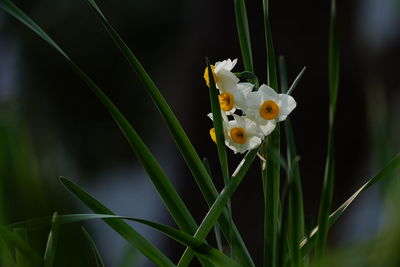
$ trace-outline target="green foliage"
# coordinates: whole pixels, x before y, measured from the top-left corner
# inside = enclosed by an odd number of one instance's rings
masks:
[[[295,139],[290,119],[284,122],[286,149],[286,159],[281,152],[281,131],[279,123],[258,149],[249,150],[231,176],[229,171],[223,123],[216,85],[209,60],[206,60],[206,68],[210,82],[210,99],[216,138],[216,145],[224,186],[219,194],[213,182],[210,166],[206,160],[202,161],[170,107],[140,62],[106,18],[94,0],[84,0],[92,9],[108,33],[139,78],[159,111],[202,194],[209,207],[208,211],[200,225],[197,225],[190,212],[166,174],[154,156],[130,123],[103,91],[96,84],[60,47],[45,31],[9,0],[0,0],[0,7],[23,23],[57,51],[77,75],[83,80],[112,116],[153,183],[162,200],[179,229],[147,220],[116,215],[99,201],[70,180],[61,176],[60,181],[73,195],[94,212],[94,214],[74,214],[58,215],[56,211],[52,217],[30,219],[5,226],[5,207],[0,206],[0,263],[9,266],[56,266],[61,225],[97,219],[101,219],[124,238],[157,266],[176,266],[168,257],[123,220],[129,220],[150,226],[182,244],[185,250],[177,265],[181,267],[190,265],[195,255],[203,266],[256,266],[233,220],[231,210],[231,199],[246,175],[256,156],[260,156],[264,203],[264,249],[263,258],[265,266],[290,266],[294,267],[311,266],[308,260],[311,249],[316,249],[312,264],[325,267],[327,241],[329,229],[341,216],[359,195],[367,189],[400,168],[400,153],[396,156],[380,171],[357,191],[335,211],[331,213],[332,200],[335,176],[334,143],[334,127],[339,81],[339,45],[336,26],[336,2],[332,0],[329,37],[328,64],[329,90],[329,114],[328,147],[318,221],[318,225],[308,234],[305,229],[304,206],[299,163]],[[280,57],[277,69],[271,30],[269,0],[263,0],[264,31],[266,44],[267,65],[267,83],[272,89],[291,95],[306,71],[304,66],[289,88],[284,57]],[[254,71],[249,24],[244,0],[233,0],[239,41],[245,71],[235,74],[240,78],[254,83],[257,91],[259,81]],[[43,258],[29,243],[28,229],[41,228],[51,225]],[[105,265],[93,239],[86,230],[82,228],[84,234],[93,253],[96,266]],[[206,241],[212,228],[215,232],[218,250]],[[232,253],[228,255],[224,254],[222,233]],[[286,174],[286,179],[281,179],[281,165]],[[7,158],[6,153],[0,153],[0,160]],[[0,181],[0,192],[5,191]],[[284,185],[281,195],[281,184]]]

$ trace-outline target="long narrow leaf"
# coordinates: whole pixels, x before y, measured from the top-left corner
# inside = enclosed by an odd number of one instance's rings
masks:
[[[141,252],[158,266],[175,266],[168,258],[148,241],[126,223],[122,220],[103,219],[106,223],[116,231],[130,243],[136,247]],[[110,210],[82,189],[71,181],[63,177],[59,178],[65,187],[95,213],[114,215],[111,210]]]
[[[267,137],[262,149],[262,154],[267,161],[268,162],[262,162],[262,176],[263,180],[264,204],[265,211],[264,212],[264,266],[276,266],[276,258],[278,235],[279,209],[280,203],[279,193],[280,181],[280,161],[275,159],[274,155],[280,155],[280,125],[278,124],[273,132]],[[267,56],[267,75],[268,85],[278,91],[278,83],[275,60],[275,56],[270,25],[269,18],[269,0],[263,0],[264,25]]]
[[[54,263],[56,253],[58,238],[58,230],[57,213],[56,211],[53,215],[52,220],[52,224],[51,228],[46,245],[46,247],[44,257],[44,266],[47,267],[52,267]]]
[[[297,76],[287,92],[287,94],[291,95],[296,87],[303,76],[305,72],[306,68],[307,67],[303,67],[299,74]]]
[[[211,229],[216,222],[219,216],[228,202],[240,184],[257,154],[259,149],[254,149],[248,152],[235,171],[230,179],[228,183],[224,188],[208,212],[206,216],[197,230],[194,237],[200,240],[204,240]],[[179,262],[178,266],[187,266],[188,262],[188,257],[190,260],[190,250],[187,249]],[[248,264],[244,266],[253,266]]]
[[[178,226],[183,230],[189,233],[193,233],[197,227],[195,222],[189,211],[176,191],[168,178],[148,148],[143,142],[140,137],[119,110],[95,83],[88,77],[86,73],[81,70],[42,29],[13,4],[8,0],[0,0],[0,6],[12,15],[32,29],[41,37],[62,55],[65,60],[87,85],[103,104],[117,123],[121,130],[124,134],[139,160],[147,172],[153,183]]]
[[[227,156],[225,143],[225,139],[220,105],[218,97],[217,90],[214,79],[214,76],[212,72],[210,64],[207,58],[207,65],[208,75],[210,82],[210,99],[212,112],[213,116],[213,120],[216,138],[217,147],[218,155],[220,163],[222,173],[225,184],[228,182],[229,177]]]
[[[4,265],[12,267],[16,267],[17,265],[8,245],[6,243],[0,235],[0,263],[2,263]]]
[[[288,173],[288,183],[292,183],[291,190],[288,190],[288,214],[287,218],[288,222],[288,230],[289,250],[291,261],[291,266],[295,267],[298,266],[302,266],[300,248],[298,245],[304,236],[304,212],[302,190],[298,160],[293,160],[297,158],[297,151],[292,128],[290,118],[287,118],[284,123],[286,140]],[[287,73],[284,59],[281,55],[279,62],[280,78],[282,93],[287,93],[283,90],[287,89]],[[291,87],[292,91],[296,86],[302,75],[303,71],[297,76]],[[285,211],[281,211],[285,214]]]
[[[43,265],[43,261],[41,257],[29,246],[16,234],[11,231],[5,227],[0,225],[0,236],[2,237],[6,244],[7,244],[14,247],[20,251],[24,254],[26,258],[30,259],[31,263],[36,266],[41,266]]]
[[[330,215],[328,220],[329,224],[330,228],[337,220],[346,210],[355,199],[363,192],[381,180],[389,174],[395,171],[400,171],[400,154],[398,154],[382,169],[372,178],[361,187],[349,198],[337,209]],[[310,250],[312,249],[315,244],[315,240],[316,236],[319,231],[319,227],[317,225],[311,232],[309,238],[305,238],[300,244],[301,250],[303,256],[307,255]]]
[[[104,263],[100,254],[93,239],[84,227],[82,227],[82,230],[85,236],[89,243],[92,250],[93,254],[95,258],[96,264],[97,267],[104,267]]]
[[[236,20],[237,27],[242,57],[245,70],[250,72],[254,72],[252,55],[251,42],[248,22],[245,1],[243,0],[234,0],[234,4]]]
[[[33,264],[31,263],[29,258],[27,258],[25,254],[21,252],[17,247],[15,250],[15,254],[16,262],[17,266],[32,266]],[[24,226],[23,228],[17,227],[19,228],[13,228],[13,232],[19,237],[27,244],[28,244],[28,237],[27,230]]]
[[[286,64],[285,60],[283,56],[280,56],[278,62],[279,72],[280,84],[280,88],[282,93],[287,94],[288,88],[288,81],[287,77]]]
[[[217,246],[220,251],[223,251],[222,240],[221,236],[220,227],[217,223],[216,225],[214,225],[215,238],[216,240]],[[211,168],[207,159],[208,158],[203,158],[203,164],[205,167],[210,176],[211,178],[212,176]]]
[[[322,258],[325,251],[329,227],[329,217],[333,193],[334,183],[334,121],[336,108],[336,104],[339,82],[339,51],[336,28],[336,4],[335,0],[331,0],[331,7],[330,29],[329,38],[329,55],[328,62],[330,102],[329,107],[329,119],[328,142],[328,149],[326,163],[324,180],[320,205],[318,223],[320,230],[317,234],[316,239],[316,251],[315,256],[318,264]]]
[[[133,220],[149,226],[158,230],[177,241],[189,247],[196,253],[203,257],[217,266],[228,266],[237,267],[242,266],[225,255],[221,252],[215,249],[203,242],[183,232],[167,226],[153,222],[145,220],[139,219],[133,219]]]
[[[194,177],[208,205],[211,206],[214,202],[218,195],[218,191],[212,181],[193,146],[176,117],[168,105],[158,89],[145,70],[133,53],[107,20],[94,0],[85,0],[100,19],[103,25],[125,57],[131,66],[135,71],[149,93],[164,119],[182,155]],[[240,255],[239,257],[243,262],[252,263],[252,259],[235,225],[230,226],[230,217],[228,212],[224,211],[219,221],[219,223],[224,234],[227,238],[233,232],[234,239],[237,243],[235,247],[235,254]]]

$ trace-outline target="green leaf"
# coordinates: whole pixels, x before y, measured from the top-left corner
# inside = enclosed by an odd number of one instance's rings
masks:
[[[288,199],[286,203],[288,207],[287,215],[288,225],[287,233],[289,244],[288,244],[291,261],[290,262],[291,266],[302,266],[300,248],[298,244],[304,236],[304,212],[302,190],[297,152],[294,136],[291,124],[290,118],[287,118],[284,123],[285,128],[286,144],[287,151],[286,155],[288,168],[287,172],[288,190],[287,188]],[[282,92],[286,94],[287,84],[287,73],[284,59],[281,55],[279,61],[280,79]],[[291,89],[295,87],[301,77],[300,73],[293,83]],[[283,213],[286,217],[285,209]],[[281,256],[279,260],[283,260]],[[289,184],[291,185],[289,189]]]
[[[122,131],[139,160],[147,172],[157,190],[175,221],[180,228],[186,232],[192,233],[196,230],[197,226],[192,216],[161,167],[156,160],[148,148],[130,124],[108,97],[103,92],[90,78],[84,71],[72,61],[50,37],[34,22],[8,0],[0,0],[0,6],[36,32],[41,37],[62,55],[65,60],[87,85],[107,109]]]
[[[261,162],[262,166],[262,172],[264,199],[264,266],[276,266],[278,241],[278,231],[279,215],[280,199],[279,195],[280,179],[280,161],[275,159],[274,155],[280,155],[280,125],[278,124],[273,132],[267,137],[262,147],[261,154],[268,162]],[[267,75],[268,85],[272,88],[278,91],[278,83],[275,60],[275,56],[269,19],[269,0],[263,0],[264,25],[267,57]]]
[[[288,95],[291,95],[296,87],[303,76],[306,69],[305,65],[297,76],[287,92]]]
[[[328,62],[329,72],[329,90],[330,94],[329,115],[328,144],[328,148],[325,171],[323,186],[319,212],[318,224],[320,228],[316,237],[316,248],[315,255],[317,263],[320,263],[323,257],[325,252],[329,227],[329,216],[331,209],[332,200],[334,185],[334,121],[336,108],[336,104],[339,82],[339,51],[336,28],[336,4],[335,0],[331,0],[331,15],[329,39],[329,58]]]
[[[4,266],[17,267],[17,265],[14,259],[8,246],[1,236],[0,237],[0,264],[1,262]]]
[[[194,237],[202,241],[204,240],[222,212],[225,206],[229,201],[232,196],[240,184],[252,163],[258,152],[258,148],[249,151],[240,163],[233,174],[228,183],[221,192],[216,200],[210,209],[197,230]],[[187,249],[184,254],[179,261],[178,266],[187,266],[188,262],[187,262],[191,251]],[[245,266],[254,266],[252,265],[246,264]],[[237,258],[240,259],[240,257]]]
[[[0,226],[0,235],[6,244],[10,246],[14,247],[20,251],[27,259],[29,259],[33,266],[43,266],[43,261],[41,257],[29,246],[18,235],[19,234],[14,233],[5,227],[1,225]]]
[[[267,0],[263,0],[264,22],[265,38],[266,42],[267,60],[267,75],[268,85],[277,91],[278,91],[278,84],[276,68],[275,60],[275,56],[273,44],[271,31],[269,19],[269,1]]]
[[[280,88],[282,93],[287,94],[288,88],[288,81],[287,76],[286,65],[285,60],[283,56],[280,56],[278,62],[279,72],[280,84]]]
[[[214,225],[215,238],[216,240],[217,246],[220,251],[223,251],[222,239],[221,236],[220,227],[217,222],[217,224]],[[212,175],[211,168],[209,162],[205,156],[203,159],[203,164],[205,167],[210,176],[210,177],[214,177]]]
[[[287,149],[287,157],[289,173],[288,180],[289,182],[293,183],[293,187],[289,193],[289,218],[288,216],[289,224],[289,247],[291,255],[292,261],[292,266],[302,266],[300,249],[298,245],[304,236],[304,211],[302,190],[299,166],[298,160],[292,160],[297,158],[297,154],[295,141],[290,119],[288,118],[285,122],[285,126]]]
[[[245,70],[250,72],[254,72],[253,65],[252,52],[250,35],[245,2],[244,0],[234,0],[234,5],[236,21],[239,39],[242,57],[243,62]]]
[[[45,267],[49,267],[53,266],[55,258],[57,245],[58,239],[58,221],[57,223],[58,216],[56,211],[53,215],[51,228],[46,245],[46,247],[44,257],[44,265]]]
[[[207,66],[210,88],[210,99],[214,126],[216,138],[217,148],[221,169],[223,177],[225,184],[227,183],[229,178],[228,165],[227,154],[226,152],[225,139],[221,111],[217,90],[214,79],[214,77],[208,58],[206,58]]]
[[[170,237],[184,245],[190,247],[194,252],[203,257],[209,261],[217,266],[242,266],[236,262],[225,255],[219,251],[213,248],[207,244],[181,231],[175,229],[168,226],[145,220],[139,219],[131,219],[143,224],[145,224],[160,231],[166,235]]]
[[[106,223],[116,231],[130,243],[136,247],[139,251],[148,258],[155,264],[159,266],[175,266],[168,258],[153,245],[148,241],[121,219],[122,220],[107,219],[103,219]],[[114,215],[111,210],[110,210],[86,192],[71,181],[63,177],[59,178],[65,187],[95,213],[103,214]]]
[[[176,117],[156,86],[133,53],[107,20],[94,0],[85,0],[100,19],[103,25],[136,73],[143,84],[149,93],[165,121],[180,151],[199,187],[208,205],[211,206],[218,196],[218,192],[193,146]],[[233,225],[233,230],[230,226],[230,219],[229,214],[226,210],[221,217],[219,223],[223,232],[226,237],[230,235],[231,229],[235,239],[238,243],[235,249],[235,254],[239,255],[244,262],[252,263],[252,260],[244,243],[235,225]]]
[[[16,262],[17,266],[31,266],[30,259],[25,256],[17,247],[15,250],[15,252]],[[26,228],[22,228],[18,227],[20,228],[13,228],[13,232],[19,237],[27,244],[28,244],[28,237],[27,230]]]
[[[136,218],[106,214],[66,214],[64,215],[58,215],[56,223],[53,219],[53,225],[67,224],[96,219],[102,219],[108,223],[114,221],[119,222],[123,219],[142,223],[152,227],[160,231],[186,246],[190,247],[195,253],[203,257],[217,266],[241,266],[225,255],[210,246],[206,243],[195,238],[181,231],[175,229],[168,226],[149,221]],[[33,219],[12,224],[14,225],[23,226],[31,228],[43,227],[47,225],[51,218],[49,217]],[[95,255],[99,266],[103,266],[103,263],[93,240],[83,227],[82,229],[86,237],[91,245]],[[90,196],[83,194],[83,198],[90,198]]]
[[[85,236],[89,243],[92,250],[93,254],[95,258],[96,264],[97,267],[104,267],[104,263],[100,254],[93,239],[90,235],[83,226],[82,228],[81,228]]]
[[[225,143],[225,138],[221,113],[220,103],[219,102],[217,90],[214,79],[214,76],[209,61],[207,57],[206,61],[208,73],[210,89],[209,87],[211,107],[215,132],[216,137],[217,149],[221,170],[225,186],[228,183],[229,179],[229,171],[227,155]],[[229,216],[229,228],[232,229],[232,224],[231,203],[232,202],[228,201],[227,205]],[[232,231],[230,231],[227,239],[229,243],[233,246],[233,242]]]
[[[337,220],[346,210],[355,199],[363,192],[373,185],[381,180],[389,174],[395,171],[400,170],[400,154],[397,154],[391,161],[372,178],[361,187],[349,198],[337,209],[329,216],[328,223],[328,227],[331,227]],[[311,232],[310,237],[303,239],[300,245],[303,257],[308,254],[315,244],[315,239],[319,231],[319,227],[317,225]]]

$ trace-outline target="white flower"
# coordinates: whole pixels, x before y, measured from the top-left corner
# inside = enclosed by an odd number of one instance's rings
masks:
[[[238,83],[233,87],[229,88],[225,91],[218,95],[220,105],[221,109],[229,114],[233,113],[237,109],[243,110],[243,112],[246,108],[246,99],[247,95],[251,92],[254,86],[253,84],[244,82],[242,83]]]
[[[221,113],[223,120],[223,131],[225,139],[225,145],[229,147],[234,153],[243,153],[247,151],[247,150],[251,150],[257,147],[262,143],[263,135],[260,129],[254,121],[245,116],[239,116],[233,113],[234,120],[229,121],[227,116],[223,113]],[[216,143],[215,128],[211,128],[209,132],[212,140]],[[208,117],[213,121],[213,115],[209,112]]]
[[[227,92],[231,90],[236,87],[236,84],[240,81],[238,77],[231,71],[237,63],[237,59],[234,59],[232,62],[230,58],[221,62],[216,62],[214,71],[216,75],[217,79],[216,80],[216,87],[219,89],[221,93]]]
[[[226,133],[225,144],[235,153],[243,153],[249,150],[251,150],[257,147],[261,144],[263,136],[259,128],[256,123],[252,120],[245,116],[239,116],[233,113],[234,119],[226,123]]]
[[[232,59],[228,59],[221,62],[216,62],[215,65],[210,66],[213,74],[217,89],[219,89],[220,94],[219,95],[220,106],[223,111],[228,112],[228,114],[232,113],[238,108],[244,110],[246,102],[245,99],[246,95],[251,91],[254,85],[247,83],[239,83],[239,78],[231,71],[236,64],[238,59],[230,60]],[[208,70],[206,67],[204,74],[204,78],[206,82],[207,86],[209,86],[209,81]]]
[[[252,119],[258,124],[262,131],[264,135],[268,135],[274,130],[276,123],[285,120],[286,118],[296,106],[296,102],[290,95],[284,94],[280,94],[276,93],[273,89],[263,84],[258,91],[254,92],[250,92],[247,96],[247,106],[246,115]]]

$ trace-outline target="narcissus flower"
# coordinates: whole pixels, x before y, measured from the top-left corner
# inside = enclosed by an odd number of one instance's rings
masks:
[[[246,100],[247,105],[246,114],[248,117],[252,119],[258,124],[264,135],[268,135],[274,130],[276,123],[285,120],[286,118],[296,106],[296,101],[290,95],[284,94],[279,94],[275,92],[272,88],[267,86],[268,85],[263,84],[258,91],[249,93]]]
[[[217,62],[213,65],[210,66],[212,70],[213,75],[216,86],[219,90],[223,92],[233,87],[240,81],[239,78],[237,78],[235,74],[231,72],[231,71],[236,64],[237,63],[237,59],[231,60],[232,59],[228,59],[221,62]],[[206,66],[204,73],[204,78],[208,87],[210,86],[210,84],[208,72],[208,68]]]
[[[235,153],[243,153],[249,150],[251,150],[257,147],[261,144],[263,138],[262,133],[256,123],[252,120],[245,116],[239,116],[233,113],[234,120],[226,122],[226,133],[225,144]]]
[[[233,113],[236,109],[245,110],[246,108],[246,99],[247,95],[251,92],[254,86],[253,84],[249,83],[237,83],[236,85],[230,88],[218,95],[219,100],[221,109],[226,112]]]

